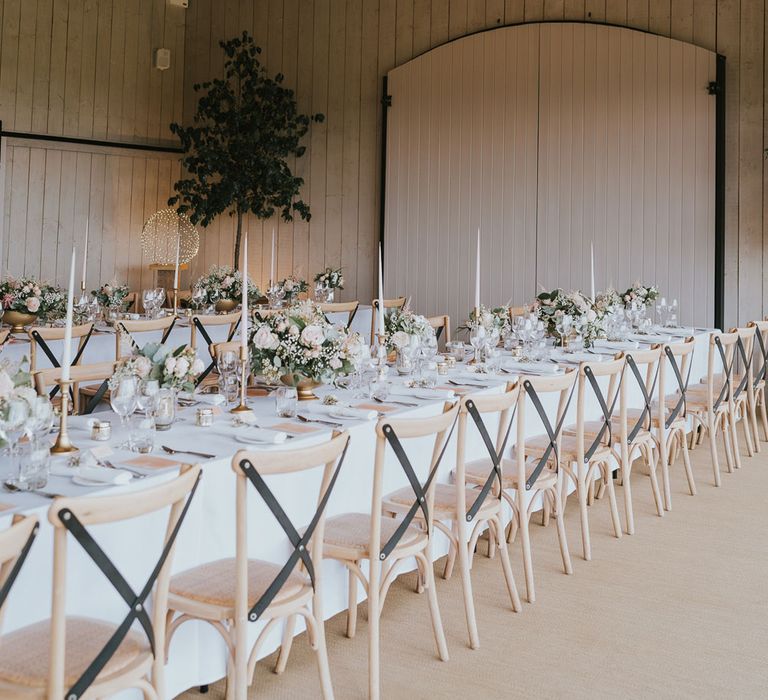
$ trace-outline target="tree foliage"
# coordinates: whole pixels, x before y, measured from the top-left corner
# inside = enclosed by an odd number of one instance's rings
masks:
[[[261,219],[267,219],[278,213],[286,221],[292,221],[295,213],[305,220],[310,220],[310,207],[298,197],[303,180],[292,173],[288,163],[289,158],[300,158],[307,148],[301,143],[312,122],[322,122],[323,114],[306,115],[299,113],[293,91],[283,86],[284,76],[278,72],[273,79],[259,60],[261,51],[247,31],[241,36],[219,43],[225,54],[224,77],[193,85],[195,92],[201,93],[192,126],[185,127],[176,123],[170,125],[171,131],[179,137],[184,153],[182,163],[189,176],[174,183],[175,194],[168,203],[189,216],[192,222],[206,227],[217,216],[226,212],[238,218],[233,264],[238,267],[243,215],[249,212]]]

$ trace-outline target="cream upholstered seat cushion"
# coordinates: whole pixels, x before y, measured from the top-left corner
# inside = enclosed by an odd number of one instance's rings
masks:
[[[361,559],[369,556],[369,549],[371,518],[370,514],[349,513],[332,517],[326,521],[324,539],[324,552],[328,557],[340,556],[350,559]],[[426,533],[418,526],[410,525],[399,542],[398,547],[409,547],[427,539]],[[381,518],[381,545],[383,546],[395,532],[401,521],[401,519]]]
[[[0,637],[0,686],[5,684],[44,689],[47,683],[50,666],[50,621],[44,621],[14,631]],[[81,617],[67,617],[66,625],[65,687],[70,688],[98,655],[118,627],[99,620]],[[151,663],[152,654],[144,632],[131,630],[97,678],[97,682],[106,682],[144,661]]]
[[[440,483],[435,486],[434,501],[434,517],[438,519],[454,519],[456,515],[456,485]],[[390,494],[384,499],[383,508],[384,512],[405,512],[411,507],[415,500],[415,495],[411,486],[406,486]],[[483,503],[477,517],[481,517],[485,514],[491,514],[498,508],[498,500],[489,495]],[[471,507],[478,495],[477,489],[466,488],[466,502],[467,508]],[[416,517],[424,519],[420,508],[416,513]]]
[[[201,603],[234,609],[236,582],[236,559],[230,558],[213,561],[190,569],[173,576],[170,582],[171,607],[177,608],[177,597],[189,599]],[[260,560],[248,559],[248,603],[250,607],[258,601],[281,570],[282,565]],[[311,583],[308,577],[295,568],[291,573],[272,603],[278,603],[301,592],[305,588],[311,589]]]
[[[466,482],[480,485],[484,484],[492,468],[491,457],[470,462],[465,465]],[[513,457],[502,459],[502,484],[504,489],[517,489],[518,484],[517,463],[512,450]],[[557,479],[556,473],[546,466],[539,475],[535,483],[536,489],[546,489],[554,485]],[[525,478],[529,479],[537,464],[539,459],[529,458],[526,463]]]

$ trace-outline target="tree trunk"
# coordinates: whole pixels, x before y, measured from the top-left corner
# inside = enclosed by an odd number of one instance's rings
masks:
[[[234,257],[234,262],[233,266],[235,270],[239,270],[241,241],[242,233],[242,211],[237,211],[237,225],[235,238]]]

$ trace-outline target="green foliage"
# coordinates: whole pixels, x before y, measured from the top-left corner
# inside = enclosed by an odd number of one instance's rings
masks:
[[[241,37],[219,42],[225,54],[225,77],[194,85],[193,89],[201,94],[192,126],[185,127],[173,122],[169,129],[179,137],[184,153],[182,163],[189,176],[175,183],[176,194],[168,200],[170,206],[177,206],[179,212],[188,215],[192,222],[206,227],[217,216],[225,212],[238,217],[233,266],[238,267],[243,214],[250,213],[261,219],[267,219],[278,213],[286,221],[292,221],[295,213],[305,220],[310,218],[310,207],[297,197],[304,180],[294,175],[288,164],[288,158],[300,158],[307,148],[300,144],[312,122],[323,122],[323,114],[305,115],[298,112],[294,92],[282,85],[284,77],[280,73],[271,78],[259,60],[261,50],[246,31]]]

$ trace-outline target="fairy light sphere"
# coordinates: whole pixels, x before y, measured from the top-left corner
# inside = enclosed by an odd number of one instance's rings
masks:
[[[189,263],[197,254],[199,249],[199,233],[191,222],[188,217],[169,207],[156,212],[147,219],[142,230],[141,243],[144,256],[151,264],[168,265],[176,265],[177,240],[179,247],[179,264]]]

